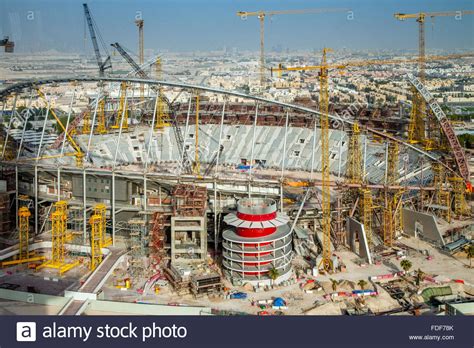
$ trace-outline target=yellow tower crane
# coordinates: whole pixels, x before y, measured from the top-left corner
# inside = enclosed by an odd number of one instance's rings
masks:
[[[120,97],[119,106],[115,120],[115,124],[110,127],[113,129],[120,129],[121,124],[123,130],[127,130],[128,128],[128,108],[126,105],[125,99],[127,91],[128,85],[126,82],[121,82],[120,93]]]
[[[317,14],[321,13],[342,12],[346,12],[350,9],[338,8],[330,8],[328,9],[310,9],[292,10],[270,11],[256,11],[252,12],[242,11],[237,12],[237,16],[244,20],[251,16],[255,16],[259,19],[260,25],[260,55],[259,70],[260,86],[263,88],[265,85],[265,69],[264,46],[264,23],[267,16],[279,15],[302,14]]]
[[[135,21],[136,26],[138,27],[139,39],[139,64],[141,67],[144,63],[144,21],[143,19],[139,19]],[[144,84],[140,84],[140,96],[142,102],[144,99]]]
[[[347,180],[351,183],[362,183],[362,155],[359,142],[360,132],[360,127],[358,122],[354,122],[352,128],[352,132],[350,135],[348,147],[348,159],[347,161],[348,165],[347,172]]]
[[[341,70],[353,66],[381,65],[390,64],[410,63],[417,62],[417,59],[379,60],[370,60],[349,62],[344,64],[327,64],[327,53],[331,50],[324,47],[322,55],[322,60],[321,64],[316,66],[294,67],[284,67],[280,64],[278,68],[270,70],[280,73],[282,71],[292,71],[319,70],[320,88],[319,102],[321,135],[322,177],[322,200],[323,258],[320,266],[326,270],[332,269],[330,243],[331,214],[330,205],[330,182],[329,177],[330,171],[329,164],[329,133],[328,110],[329,99],[328,84],[328,71],[331,69],[337,69]],[[362,199],[363,213],[363,220],[367,223],[366,231],[370,247],[371,243],[371,214],[373,205],[369,190],[361,190],[360,194]],[[451,55],[449,56],[443,56],[429,57],[433,60],[443,60],[457,58],[471,55]]]
[[[434,12],[422,12],[409,14],[401,13],[395,13],[394,17],[399,20],[403,21],[407,19],[415,19],[418,23],[419,34],[418,35],[419,55],[418,60],[419,74],[419,78],[422,83],[424,83],[426,78],[425,71],[425,65],[426,61],[425,52],[425,22],[427,18],[444,17],[451,17],[462,18],[462,16],[467,15],[474,14],[474,11],[468,10],[462,11]],[[425,145],[426,149],[430,150],[435,148],[437,145],[431,137],[425,138],[425,123],[426,105],[423,99],[415,89],[413,89],[412,110],[411,110],[409,126],[408,139],[411,144],[420,143]]]
[[[196,102],[195,107],[195,136],[194,134],[195,142],[195,156],[193,166],[193,173],[197,175],[198,177],[200,174],[200,168],[199,147],[199,123],[200,101],[200,93],[197,89],[195,98]]]
[[[82,134],[89,134],[91,128],[91,124],[90,111],[86,111],[83,118]]]
[[[167,115],[167,107],[164,96],[164,88],[160,85],[158,89],[158,96],[156,102],[157,103],[156,108],[156,116],[155,129],[161,130],[170,125],[169,123],[165,122]],[[162,78],[162,64],[161,57],[157,57],[155,63],[155,71],[156,79],[160,81]]]
[[[101,98],[98,105],[97,116],[97,121],[98,119],[97,126],[97,132],[100,134],[107,134],[106,122],[105,107],[105,98]]]

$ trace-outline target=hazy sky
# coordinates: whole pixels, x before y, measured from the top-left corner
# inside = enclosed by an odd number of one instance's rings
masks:
[[[354,20],[347,20],[347,13],[288,15],[274,16],[266,19],[266,48],[279,45],[284,48],[297,49],[319,49],[324,46],[339,49],[345,47],[352,49],[417,49],[417,23],[413,20],[401,22],[393,18],[394,12],[447,11],[474,9],[474,2],[469,0],[265,0],[89,0],[88,4],[107,45],[116,41],[136,52],[138,37],[134,21],[138,10],[145,21],[145,47],[157,50],[183,51],[212,50],[235,47],[241,50],[259,50],[259,26],[257,17],[249,17],[245,22],[235,15],[237,11],[274,10],[316,8],[351,8],[354,12]],[[17,52],[34,52],[54,49],[69,52],[84,52],[84,18],[82,0],[0,0],[0,35],[8,35],[15,41]],[[474,49],[474,14],[457,21],[454,17],[436,18],[433,22],[429,20],[426,25],[427,48],[454,49]],[[86,49],[89,54],[93,51],[87,31]]]

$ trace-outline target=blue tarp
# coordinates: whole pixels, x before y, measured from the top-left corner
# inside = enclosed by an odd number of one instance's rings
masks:
[[[247,294],[243,292],[236,292],[238,293],[231,294],[230,297],[232,299],[245,299],[247,298]]]
[[[285,300],[280,297],[278,297],[274,299],[273,304],[274,306],[281,307],[286,306],[286,304]]]

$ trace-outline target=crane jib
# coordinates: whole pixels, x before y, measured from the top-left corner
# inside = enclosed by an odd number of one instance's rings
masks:
[[[408,79],[410,82],[417,90],[428,104],[433,113],[440,124],[442,129],[448,140],[450,146],[453,152],[460,176],[468,183],[470,178],[469,169],[465,153],[448,119],[436,100],[418,78],[411,74],[407,74]]]

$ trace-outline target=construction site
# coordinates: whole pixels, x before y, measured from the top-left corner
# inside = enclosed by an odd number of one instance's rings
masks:
[[[428,18],[455,16],[458,12],[397,13],[389,20],[405,20],[418,25],[419,52],[416,58],[333,61],[330,48],[323,48],[318,65],[268,67],[265,61],[263,28],[265,16],[336,12],[328,10],[238,12],[238,17],[257,17],[260,22],[260,57],[257,83],[261,91],[268,89],[275,77],[283,81],[291,71],[316,72],[318,92],[314,99],[291,104],[253,94],[164,80],[160,55],[146,65],[144,50],[144,19],[136,20],[139,58],[137,62],[118,41],[110,44],[121,59],[131,67],[129,75],[111,75],[112,62],[96,39],[101,37],[88,5],[82,5],[99,72],[93,76],[56,76],[15,81],[0,90],[0,314],[91,315],[95,314],[264,315],[411,315],[447,313],[461,303],[471,315],[474,311],[474,273],[471,268],[474,222],[473,180],[474,154],[462,147],[444,107],[430,91],[425,66],[461,60],[473,63],[474,54],[425,55],[424,26]],[[377,106],[357,102],[342,106],[330,98],[332,75],[387,66],[397,69],[408,87],[409,103]],[[13,52],[14,43],[4,38],[5,54]],[[32,303],[27,300],[30,293],[37,295]]]

